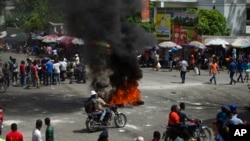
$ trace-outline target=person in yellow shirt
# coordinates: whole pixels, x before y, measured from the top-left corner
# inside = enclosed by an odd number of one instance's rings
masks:
[[[216,75],[218,71],[218,64],[217,64],[215,59],[213,59],[213,61],[211,65],[210,66],[211,69],[210,69],[212,76],[209,81],[210,81],[211,84],[213,79],[214,81],[215,86],[216,84]]]

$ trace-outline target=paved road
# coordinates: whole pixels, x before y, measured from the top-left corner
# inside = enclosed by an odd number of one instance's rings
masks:
[[[141,91],[141,96],[145,105],[121,108],[118,111],[125,113],[128,119],[128,123],[124,128],[118,129],[113,127],[109,128],[110,140],[129,141],[139,135],[144,136],[146,140],[150,140],[154,130],[164,131],[161,125],[166,123],[169,111],[172,104],[177,104],[182,101],[187,102],[187,111],[192,117],[204,120],[205,124],[210,126],[216,114],[220,109],[220,105],[235,103],[239,106],[240,115],[250,121],[250,117],[249,112],[246,112],[244,108],[249,105],[250,100],[249,93],[248,84],[237,83],[236,85],[228,85],[229,77],[226,71],[220,73],[217,78],[218,85],[214,85],[207,83],[210,77],[207,71],[203,71],[201,76],[197,76],[192,71],[187,74],[187,79],[185,84],[180,83],[179,71],[168,72],[165,68],[157,72],[149,68],[143,68],[143,79],[139,81],[139,87]],[[9,131],[9,127],[12,122],[17,122],[20,131],[24,134],[25,140],[30,140],[32,131],[35,126],[36,119],[43,119],[46,117],[50,117],[55,128],[55,139],[59,141],[80,141],[84,140],[91,141],[97,140],[98,136],[101,132],[87,133],[84,123],[86,116],[83,112],[83,102],[89,95],[89,87],[90,83],[88,79],[87,84],[70,84],[66,81],[64,84],[52,86],[43,86],[39,89],[34,88],[28,89],[24,89],[20,87],[10,86],[6,93],[0,94],[0,102],[6,109],[5,113],[4,126],[2,137]],[[11,55],[19,60],[27,58],[26,56],[13,53],[4,53],[1,58],[6,59]],[[45,127],[42,127],[42,134],[44,135]]]

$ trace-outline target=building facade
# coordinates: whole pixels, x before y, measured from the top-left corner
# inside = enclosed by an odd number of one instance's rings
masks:
[[[228,26],[231,30],[231,34],[234,36],[240,36],[250,34],[250,28],[248,25],[247,20],[249,20],[250,22],[250,0],[151,0],[151,2],[155,2],[154,17],[156,23],[156,18],[157,14],[167,14],[171,15],[171,17],[176,13],[180,13],[192,8],[201,9],[216,9],[220,11],[225,17],[227,21]]]
[[[10,12],[13,8],[14,10],[14,0],[6,0],[5,6],[6,4],[5,8],[1,9],[0,10],[0,26],[3,25],[3,24],[5,20],[5,16],[11,13]]]

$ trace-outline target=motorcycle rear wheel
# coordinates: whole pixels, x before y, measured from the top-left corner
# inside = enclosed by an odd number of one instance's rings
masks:
[[[92,120],[86,121],[85,125],[86,124],[87,131],[90,132],[94,132],[98,130],[98,128],[95,124],[94,120],[90,119]]]
[[[114,117],[114,122],[116,126],[116,127],[121,128],[125,126],[127,122],[127,118],[125,114],[121,113],[120,113]]]

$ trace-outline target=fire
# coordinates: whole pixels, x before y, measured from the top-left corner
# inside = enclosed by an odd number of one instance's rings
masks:
[[[111,92],[110,99],[108,103],[112,105],[125,105],[129,104],[134,105],[143,104],[143,101],[141,100],[140,91],[138,88],[138,84],[137,80],[130,80],[132,81],[127,81],[122,88],[117,88]]]

